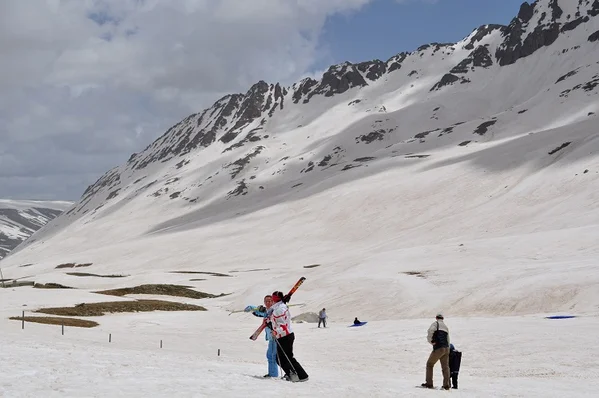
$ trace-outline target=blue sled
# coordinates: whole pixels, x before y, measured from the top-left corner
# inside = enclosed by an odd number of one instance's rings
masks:
[[[565,319],[574,318],[577,316],[565,315],[557,315],[555,316],[547,316],[546,319]]]
[[[348,327],[357,327],[362,326],[368,323],[366,322],[361,322],[358,324],[353,324]]]

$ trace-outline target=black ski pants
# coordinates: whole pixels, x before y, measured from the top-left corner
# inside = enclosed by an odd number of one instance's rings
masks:
[[[296,373],[300,381],[301,380],[308,378],[308,375],[298,361],[294,357],[293,350],[294,338],[295,340],[294,332],[288,335],[277,339],[277,359],[281,368],[283,369],[284,373],[288,376],[292,373]]]

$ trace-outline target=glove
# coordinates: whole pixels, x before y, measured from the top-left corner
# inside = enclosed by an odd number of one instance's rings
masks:
[[[266,326],[272,330],[273,329],[272,324],[272,322],[266,322]]]
[[[257,311],[260,312],[266,312],[267,310],[265,306],[261,305],[259,307],[258,305]]]
[[[283,300],[282,298],[283,303],[287,304],[290,300],[291,299],[291,295],[287,294],[284,297],[283,295]]]

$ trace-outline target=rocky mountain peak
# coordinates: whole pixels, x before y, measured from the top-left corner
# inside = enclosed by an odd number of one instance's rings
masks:
[[[173,126],[141,153],[132,155],[125,166],[109,171],[86,191],[82,199],[83,204],[101,191],[105,191],[105,197],[113,197],[118,194],[121,176],[126,170],[130,175],[151,166],[177,159],[174,168],[179,169],[189,162],[186,155],[216,144],[218,152],[224,153],[267,138],[275,132],[267,132],[267,121],[286,106],[285,100],[289,101],[289,106],[303,106],[316,97],[329,98],[371,85],[410,64],[410,70],[397,75],[397,82],[419,79],[424,76],[418,65],[425,61],[447,66],[446,71],[436,71],[427,78],[434,77],[438,83],[424,88],[430,92],[440,91],[449,86],[461,85],[465,87],[478,77],[472,71],[511,65],[544,47],[552,45],[562,34],[567,34],[590,22],[592,17],[599,15],[599,0],[538,0],[531,3],[525,1],[508,26],[493,24],[481,25],[459,43],[432,43],[423,45],[413,52],[402,52],[384,61],[378,59],[356,63],[346,62],[330,66],[319,79],[307,77],[287,88],[260,80],[249,88],[245,93],[230,94],[219,99],[210,107],[199,113],[191,115]],[[457,45],[469,52],[464,59],[455,58]],[[588,36],[588,42],[599,41],[599,30]],[[382,128],[376,131],[375,137],[384,137],[383,131],[391,131]],[[360,103],[361,99],[353,98],[348,104]]]

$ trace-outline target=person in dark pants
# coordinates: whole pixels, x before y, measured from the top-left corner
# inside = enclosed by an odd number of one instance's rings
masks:
[[[450,344],[449,360],[449,364],[452,386],[453,389],[458,389],[458,376],[461,363],[462,352],[456,350],[453,344]]]
[[[309,376],[294,356],[293,347],[295,336],[291,326],[291,315],[285,302],[283,293],[279,291],[275,291],[272,295],[274,305],[271,307],[272,311],[269,316],[267,321],[271,323],[272,334],[277,343],[277,357],[280,366],[283,370],[285,374],[285,379],[289,381],[298,381],[302,382],[308,380]]]
[[[323,325],[325,329],[326,327],[326,319],[327,317],[325,308],[323,308],[319,313],[318,329],[319,327],[320,329],[321,322]]]

